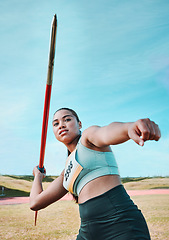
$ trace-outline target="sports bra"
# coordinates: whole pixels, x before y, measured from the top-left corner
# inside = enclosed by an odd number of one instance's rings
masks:
[[[119,175],[119,172],[116,160],[115,159],[113,152],[102,152],[93,150],[86,147],[79,141],[75,150],[71,153],[67,159],[65,167],[63,185],[67,190],[77,196],[78,196],[83,187],[89,182],[96,178],[106,175]]]

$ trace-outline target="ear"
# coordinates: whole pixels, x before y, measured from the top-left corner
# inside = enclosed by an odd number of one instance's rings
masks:
[[[79,129],[83,128],[82,127],[82,124],[80,120],[78,123],[79,125]]]

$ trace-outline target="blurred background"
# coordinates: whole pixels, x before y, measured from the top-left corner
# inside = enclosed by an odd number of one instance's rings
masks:
[[[82,122],[84,129],[93,124],[103,126],[114,121],[128,122],[148,117],[160,126],[162,137],[159,142],[146,142],[144,147],[140,147],[132,141],[116,146],[112,146],[122,177],[157,176],[169,176],[168,164],[169,160],[169,53],[169,1],[136,1],[132,0],[127,2],[122,0],[91,1],[87,0],[83,1],[36,0],[36,1],[7,0],[0,2],[0,112],[0,174],[31,175],[33,167],[39,163],[40,144],[44,101],[46,82],[51,25],[53,14],[57,13],[58,25],[54,72],[51,102],[45,158],[45,166],[47,170],[47,175],[58,175],[63,170],[67,153],[65,147],[56,141],[52,131],[52,122],[53,114],[59,107],[66,107],[73,108],[78,114]]]

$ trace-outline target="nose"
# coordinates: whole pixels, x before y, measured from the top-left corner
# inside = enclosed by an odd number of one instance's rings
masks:
[[[63,121],[60,121],[59,125],[59,129],[65,128],[65,125]]]

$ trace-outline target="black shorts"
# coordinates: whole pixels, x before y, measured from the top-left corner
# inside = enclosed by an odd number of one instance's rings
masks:
[[[86,203],[79,204],[79,208],[81,220],[81,224],[80,228],[79,233],[76,240],[137,240],[150,240],[150,236],[146,222],[141,212],[138,208],[133,202],[130,198],[123,186],[124,185],[120,185],[99,196],[91,199],[85,202]]]

